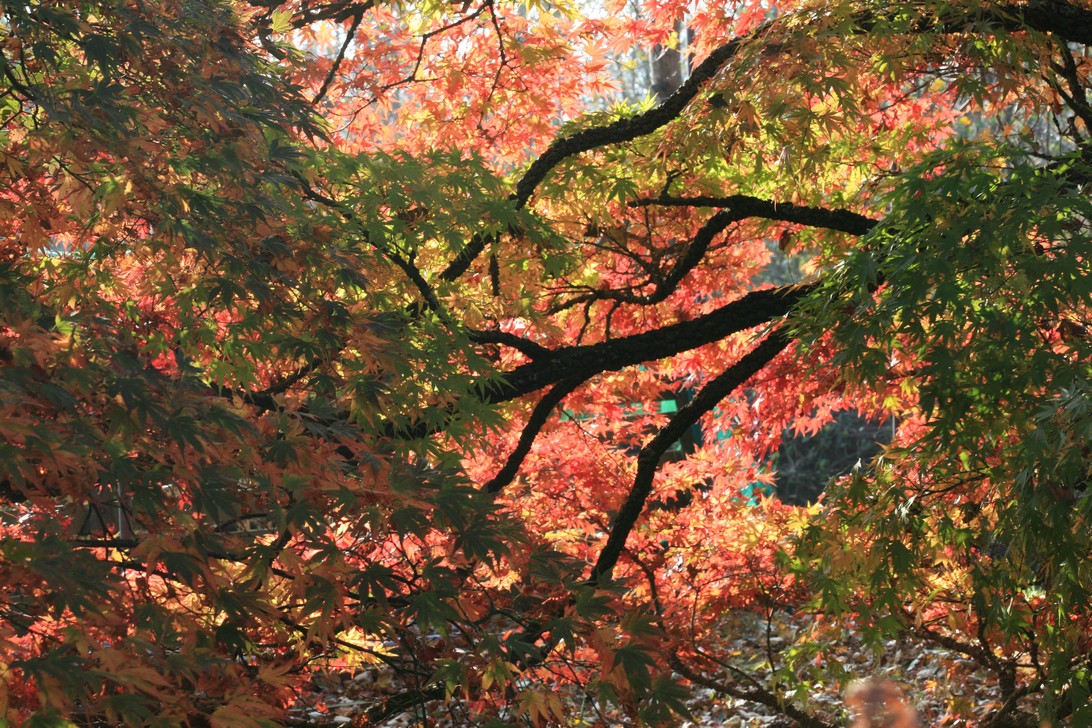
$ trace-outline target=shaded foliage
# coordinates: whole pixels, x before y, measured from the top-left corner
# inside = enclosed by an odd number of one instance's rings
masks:
[[[849,474],[855,468],[865,466],[884,448],[896,429],[893,422],[873,422],[851,411],[842,411],[812,436],[799,435],[790,430],[785,431],[773,462],[776,472],[776,493],[779,500],[794,505],[808,505],[816,502],[830,480]]]

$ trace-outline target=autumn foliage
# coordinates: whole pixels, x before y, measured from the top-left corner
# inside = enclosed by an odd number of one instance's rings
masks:
[[[998,726],[1036,709],[1045,725],[1092,726],[1090,644],[1092,419],[1091,103],[1088,99],[1092,6],[1082,0],[907,2],[378,2],[374,0],[47,0],[0,4],[0,720],[15,725],[283,725],[309,679],[326,671],[380,664],[395,676],[357,723],[443,713],[460,724],[675,724],[695,686],[778,712],[803,726],[835,726],[843,717],[808,700],[811,686],[845,684],[836,654],[847,629],[874,645],[909,635],[977,664],[997,685],[991,714],[932,716]],[[819,505],[792,507],[776,499],[778,445],[786,431],[813,436],[845,409],[894,425],[883,453],[831,484]],[[737,620],[807,614],[806,627],[752,655],[728,647]],[[654,84],[668,58],[677,60],[673,88]]]

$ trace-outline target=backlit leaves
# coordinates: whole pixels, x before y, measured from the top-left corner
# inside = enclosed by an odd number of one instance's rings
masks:
[[[1076,709],[1086,690],[1090,354],[1086,65],[1079,23],[1058,23],[1056,11],[1084,19],[1081,5],[1029,2],[1022,17],[995,3],[569,4],[163,1],[135,5],[87,1],[5,5],[0,16],[0,599],[6,722],[46,725],[69,718],[130,723],[282,723],[312,670],[384,663],[398,679],[376,687],[375,710],[450,710],[465,722],[675,721],[687,712],[687,687],[697,685],[825,725],[802,700],[808,680],[845,677],[816,663],[843,616],[873,644],[908,629],[991,669],[1002,691],[1041,693],[1044,717]],[[783,432],[816,433],[845,409],[898,423],[891,443],[806,510],[771,499]],[[805,608],[809,602],[829,620],[755,656],[726,652],[726,634],[741,614]],[[658,62],[666,45],[681,51],[691,76],[666,103],[620,98],[614,69]],[[606,568],[596,569],[607,543],[622,544]]]

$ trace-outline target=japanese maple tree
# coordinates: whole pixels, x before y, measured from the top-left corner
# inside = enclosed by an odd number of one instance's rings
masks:
[[[1032,696],[1046,725],[1091,725],[1090,604],[1090,201],[1092,106],[1087,97],[1092,6],[1081,0],[910,2],[376,2],[372,0],[47,0],[0,3],[0,724],[279,725],[316,671],[384,664],[397,678],[357,722],[441,711],[460,724],[676,723],[693,685],[770,708],[807,727],[840,720],[808,700],[813,685],[841,683],[838,635],[848,626],[874,644],[907,632],[976,663],[993,675],[999,701],[981,724],[1005,725]],[[776,453],[784,431],[813,435],[847,408],[896,428],[880,456],[832,484],[819,505],[795,508],[776,500]],[[808,627],[744,656],[728,646],[739,618],[809,613]],[[655,77],[642,100],[628,80],[647,66]]]

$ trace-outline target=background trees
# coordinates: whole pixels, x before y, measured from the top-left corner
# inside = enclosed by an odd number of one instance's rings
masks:
[[[3,4],[0,327],[1,669],[9,722],[50,725],[60,720],[236,724],[279,722],[308,672],[326,665],[385,663],[400,675],[370,721],[441,700],[459,721],[576,722],[613,709],[652,724],[675,720],[690,684],[775,708],[805,726],[835,721],[807,701],[809,684],[839,678],[833,636],[842,618],[873,640],[908,631],[976,661],[998,681],[997,725],[1034,694],[1045,720],[1087,726],[1089,379],[1086,45],[1092,35],[1092,12],[1083,3],[817,3],[682,7],[649,3],[635,18],[613,5],[187,1]],[[899,423],[881,458],[851,474],[818,509],[799,509],[756,496],[786,427],[811,434],[844,408]],[[685,20],[691,74],[664,100],[611,105],[615,60],[630,48],[674,45]],[[734,613],[785,608],[823,615],[766,655],[734,655],[724,647]],[[697,426],[702,442],[684,459],[668,455]],[[801,279],[771,287],[774,269]]]

